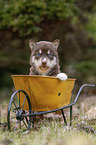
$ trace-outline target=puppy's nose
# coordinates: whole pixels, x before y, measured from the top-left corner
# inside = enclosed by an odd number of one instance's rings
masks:
[[[42,65],[45,66],[47,62],[46,58],[43,58],[42,61]]]
[[[42,62],[42,65],[45,66],[46,66],[46,62]]]

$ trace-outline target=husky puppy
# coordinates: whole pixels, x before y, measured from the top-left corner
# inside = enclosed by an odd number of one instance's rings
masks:
[[[44,41],[36,42],[35,41],[31,39],[30,41],[29,39],[29,44],[31,51],[30,64],[31,66],[30,70],[30,74],[28,75],[36,75],[49,76],[53,76],[58,77],[61,81],[65,81],[67,79],[67,75],[64,73],[60,73],[59,59],[58,56],[57,49],[59,45],[59,40],[57,39],[53,42]]]

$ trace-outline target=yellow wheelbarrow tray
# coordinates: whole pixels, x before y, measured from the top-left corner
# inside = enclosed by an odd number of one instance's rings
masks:
[[[64,108],[70,107],[70,127],[72,123],[72,107],[76,102],[79,96],[82,89],[86,86],[94,87],[96,85],[85,84],[81,86],[73,102],[71,103],[72,90],[73,90],[75,82],[76,79],[68,79],[65,81],[60,81],[58,78],[54,77],[45,76],[27,75],[12,75],[12,77],[16,91],[12,94],[9,104],[8,109],[7,119],[8,123],[8,129],[11,130],[11,129],[15,131],[17,129],[18,123],[19,125],[20,130],[23,125],[24,128],[24,126],[28,129],[30,128],[31,124],[32,121],[34,127],[34,116],[42,114],[51,113],[56,111],[61,110],[62,115],[65,123],[67,126],[67,123],[64,112]],[[32,115],[33,117],[33,122],[32,119]],[[13,127],[10,126],[13,124]]]

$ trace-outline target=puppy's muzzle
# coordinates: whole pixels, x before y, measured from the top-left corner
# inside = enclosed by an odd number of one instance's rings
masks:
[[[46,62],[42,62],[42,66],[45,67],[46,66]]]

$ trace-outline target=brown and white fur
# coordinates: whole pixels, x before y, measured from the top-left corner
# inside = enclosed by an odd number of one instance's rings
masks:
[[[49,76],[53,76],[58,77],[61,81],[65,81],[67,79],[67,75],[64,73],[60,73],[59,59],[58,56],[57,49],[59,45],[59,40],[57,39],[53,42],[44,41],[36,42],[35,41],[31,39],[30,41],[29,39],[29,44],[31,51],[30,64],[31,66],[30,70],[30,74],[28,75],[36,75]]]

